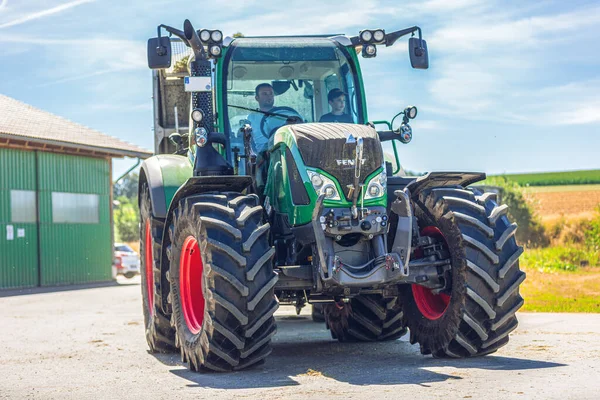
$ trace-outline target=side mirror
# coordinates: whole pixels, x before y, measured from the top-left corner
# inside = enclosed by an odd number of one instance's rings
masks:
[[[170,41],[169,37],[162,37],[152,38],[148,40],[147,52],[148,64],[149,69],[160,69],[169,68],[171,65],[171,48]]]
[[[426,41],[413,37],[409,39],[409,54],[410,58],[411,66],[416,69],[427,69],[429,66],[428,54]]]

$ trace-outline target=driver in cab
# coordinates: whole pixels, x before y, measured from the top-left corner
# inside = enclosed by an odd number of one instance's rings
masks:
[[[261,121],[265,115],[258,112],[253,112],[248,115],[248,120],[253,129],[253,134],[254,148],[257,153],[259,153],[266,150],[268,145],[268,138],[261,133]],[[261,83],[255,87],[255,99],[258,103],[259,108],[261,111],[268,112],[274,107],[274,101],[275,99],[273,87],[268,83]]]

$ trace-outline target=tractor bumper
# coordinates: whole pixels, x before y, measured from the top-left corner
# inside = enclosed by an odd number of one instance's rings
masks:
[[[323,204],[323,196],[319,196],[313,213],[312,224],[315,236],[318,260],[318,265],[317,269],[324,288],[332,289],[336,287],[349,288],[374,288],[399,282],[405,280],[408,276],[408,255],[410,248],[402,248],[406,242],[410,246],[410,229],[401,233],[403,237],[400,244],[390,253],[386,252],[384,237],[387,233],[388,228],[386,224],[375,227],[370,219],[364,218],[374,227],[365,234],[371,241],[371,247],[375,257],[366,264],[360,265],[350,265],[336,254],[334,248],[334,238],[339,232],[339,225],[330,224],[331,218],[324,222]],[[403,221],[402,228],[404,230],[412,225],[410,221]],[[362,220],[355,229],[364,232],[360,227]],[[383,207],[381,215],[386,215]]]

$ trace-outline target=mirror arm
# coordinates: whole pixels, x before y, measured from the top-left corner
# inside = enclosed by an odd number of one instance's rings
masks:
[[[163,28],[168,32],[171,34],[168,36],[174,35],[181,39],[184,43],[185,45],[189,47],[189,45],[188,41],[185,36],[184,32],[172,27],[162,24],[157,27],[158,35],[159,39],[161,36],[160,29]]]
[[[421,28],[417,26],[413,26],[415,27],[408,28],[398,31],[386,34],[386,39],[385,43],[386,47],[392,46],[398,39],[408,34],[415,33],[413,32],[418,31],[419,41],[420,39],[421,42],[422,38]]]

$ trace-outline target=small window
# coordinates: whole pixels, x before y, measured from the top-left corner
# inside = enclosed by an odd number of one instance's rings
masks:
[[[52,209],[53,223],[99,223],[99,196],[95,194],[81,194],[57,192],[52,192]]]
[[[16,223],[37,223],[36,202],[36,191],[16,190],[10,190],[11,200],[11,222]]]

